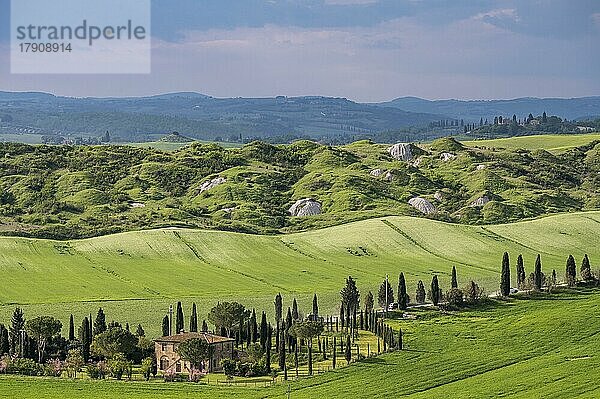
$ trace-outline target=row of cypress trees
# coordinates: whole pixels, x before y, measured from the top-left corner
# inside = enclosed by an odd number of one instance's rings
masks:
[[[542,268],[541,255],[538,254],[535,261],[534,271],[529,277],[531,288],[540,291],[544,285],[551,287],[557,285],[557,279],[556,270],[553,269],[549,278],[544,275]],[[500,296],[510,296],[511,280],[509,255],[506,251],[503,255],[500,288]],[[577,285],[576,264],[574,257],[569,255],[566,262],[565,279],[565,283],[570,287]],[[526,279],[526,275],[522,253],[517,256],[516,269],[516,274],[517,288],[523,290],[527,288],[528,283]],[[595,279],[592,273],[589,258],[585,253],[580,269],[581,279],[585,282],[595,281]]]

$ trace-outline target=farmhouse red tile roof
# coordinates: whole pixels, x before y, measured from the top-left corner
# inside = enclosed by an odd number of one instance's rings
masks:
[[[169,336],[162,337],[155,340],[157,342],[165,342],[180,343],[186,341],[190,339],[198,338],[202,338],[206,340],[210,344],[217,343],[234,341],[234,339],[208,333],[200,332],[186,332],[178,334]]]

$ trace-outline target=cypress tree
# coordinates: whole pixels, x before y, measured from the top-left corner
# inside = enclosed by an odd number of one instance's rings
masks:
[[[167,315],[165,315],[162,321],[162,336],[168,336],[169,334],[169,316]]]
[[[345,325],[345,307],[343,302],[342,301],[340,308],[340,318],[339,318],[341,322],[341,328],[343,329]]]
[[[417,303],[421,304],[425,303],[426,295],[424,284],[420,279],[417,284],[416,294],[415,298]]]
[[[262,313],[260,329],[260,342],[261,348],[265,353],[266,349],[268,330],[269,326],[268,326],[265,312],[263,311]]]
[[[378,303],[386,312],[389,304],[394,303],[394,295],[393,290],[388,280],[384,280],[381,284],[379,288],[378,295]],[[387,297],[385,296],[387,291]],[[385,302],[387,298],[387,303]]]
[[[589,255],[585,254],[582,262],[580,272],[582,280],[587,281],[593,280],[593,278],[591,272],[591,268],[588,256]]]
[[[576,282],[576,265],[574,257],[571,255],[569,255],[566,265],[566,277],[568,286],[571,287],[575,286]]]
[[[534,272],[534,287],[536,290],[540,290],[542,286],[542,274],[541,257],[539,253],[536,258]]]
[[[145,332],[141,324],[138,324],[137,328],[136,329],[136,336],[139,337],[143,337],[145,336]]]
[[[72,342],[73,341],[75,340],[75,334],[74,321],[73,314],[70,315],[69,324],[69,331],[68,340]]]
[[[510,272],[509,259],[509,255],[506,251],[503,256],[502,265],[501,279],[500,288],[500,294],[505,297],[509,296],[510,292]]]
[[[280,293],[278,293],[275,298],[274,302],[275,310],[275,316],[276,322],[278,326],[281,321],[282,317],[282,310],[283,308],[282,297]]]
[[[193,303],[192,308],[192,312],[190,318],[190,332],[198,332],[198,325],[197,310],[196,305],[197,304]]]
[[[299,319],[299,315],[297,302],[295,298],[293,299],[292,314],[293,320],[297,320]]]
[[[284,371],[284,379],[287,380],[286,354],[285,323],[284,321],[284,323],[281,330],[280,345],[279,360],[279,366],[280,370]]]
[[[333,339],[333,343],[332,350],[333,350],[332,357],[332,364],[334,370],[336,367],[336,358],[337,358],[336,354],[337,350],[336,343],[336,338],[334,335]]]
[[[434,307],[438,305],[440,300],[440,291],[438,279],[437,275],[434,275],[432,279],[431,286],[431,299],[433,303]]]
[[[525,284],[526,276],[526,275],[524,267],[524,263],[522,254],[519,254],[517,260],[516,270],[517,284],[518,289],[523,289]]]
[[[0,355],[8,354],[10,350],[9,340],[8,329],[3,325],[5,324],[0,324]]]
[[[202,332],[208,332],[208,326],[206,320],[203,320],[202,327]],[[241,329],[241,324],[240,327]]]
[[[293,320],[293,319],[290,307],[288,307],[285,323],[285,324],[287,328],[291,327]]]
[[[107,327],[106,320],[104,312],[102,308],[99,308],[98,312],[93,324],[93,336],[98,335],[107,330]],[[91,320],[91,315],[90,317],[90,322]]]
[[[313,303],[312,310],[313,318],[316,322],[318,320],[318,316],[319,312],[318,307],[317,296],[315,292],[313,299]]]
[[[369,290],[365,299],[365,313],[370,314],[374,307],[374,300],[373,293],[370,291]]]
[[[251,324],[250,320],[248,320],[248,321],[246,324],[246,346],[249,347],[252,341]]]
[[[87,317],[85,317],[82,322],[81,328],[79,330],[79,338],[82,346],[81,350],[83,358],[86,362],[89,358],[90,354],[90,347],[92,340],[92,332],[90,327],[90,323]]]
[[[181,303],[180,300],[177,304],[176,317],[176,326],[175,333],[177,334],[181,333],[184,329],[184,316]]]
[[[403,333],[401,329],[399,329],[398,338],[398,349],[401,350],[403,349]]]
[[[458,289],[457,275],[455,266],[453,266],[452,271],[451,284],[451,288],[456,289]]]
[[[22,350],[24,349],[21,341],[22,335],[22,331],[25,326],[25,320],[23,312],[20,308],[16,307],[11,318],[11,324],[9,328],[10,342],[10,346],[9,350],[10,354],[15,355],[20,355],[25,352]]]
[[[351,346],[350,337],[348,334],[346,342],[345,354],[345,358],[348,365],[351,361],[352,357]]]
[[[298,352],[298,348],[296,345],[294,352],[294,362],[296,378],[298,378],[299,370]]]
[[[401,272],[399,276],[398,291],[398,307],[403,310],[407,309],[409,299],[407,294],[406,285],[404,274]]]
[[[313,374],[313,366],[312,347],[312,340],[308,340],[307,344],[308,348],[308,374],[311,375]]]
[[[253,309],[252,312],[250,320],[251,335],[251,339],[252,343],[256,343],[258,339],[257,334],[258,336],[258,327],[256,317],[255,309]]]
[[[267,328],[266,351],[266,372],[269,373],[271,372],[271,355],[272,337],[273,329],[270,324],[269,324]]]

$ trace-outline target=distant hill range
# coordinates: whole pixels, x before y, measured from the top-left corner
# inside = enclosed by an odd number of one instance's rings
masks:
[[[156,140],[174,130],[194,139],[223,140],[245,138],[265,138],[279,136],[321,138],[325,137],[351,135],[368,135],[382,131],[425,125],[444,116],[410,112],[392,107],[380,107],[373,104],[361,104],[342,98],[320,97],[230,98],[215,98],[196,93],[174,93],[148,97],[130,98],[78,98],[62,97],[44,93],[20,93],[0,92],[0,133],[34,133],[46,135],[70,135],[99,136],[110,130],[111,137],[119,137],[128,141],[141,141]]]
[[[467,101],[459,100],[428,100],[415,97],[403,97],[387,102],[377,104],[386,107],[394,107],[405,111],[446,115],[458,119],[463,119],[467,122],[475,122],[482,118],[484,119],[500,115],[509,116],[516,114],[518,118],[525,119],[529,113],[540,116],[544,111],[549,115],[555,115],[572,120],[583,120],[600,118],[600,96],[592,97],[570,98],[538,98],[530,97],[507,100],[471,100]]]
[[[590,118],[600,115],[600,97],[565,99],[549,99],[527,98],[511,100],[472,101],[444,100],[431,101],[413,97],[404,97],[388,102],[373,104],[357,103],[344,98],[312,96],[300,97],[244,98],[216,98],[193,92],[172,93],[146,97],[106,98],[74,98],[36,92],[0,92],[0,134],[35,134],[53,136],[97,138],[109,131],[111,138],[123,141],[155,141],[176,130],[183,136],[201,140],[246,141],[253,139],[270,139],[283,142],[301,138],[308,138],[333,143],[343,143],[365,138],[381,141],[407,141],[424,140],[461,132],[456,124],[454,130],[443,129],[433,132],[430,128],[440,121],[478,122],[480,118],[492,119],[497,115],[525,117],[530,113],[537,116],[543,112],[569,119]],[[50,139],[46,142],[72,142]]]

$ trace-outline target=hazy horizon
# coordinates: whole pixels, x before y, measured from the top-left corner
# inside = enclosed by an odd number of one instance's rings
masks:
[[[240,96],[232,97],[222,97],[194,91],[182,91],[162,92],[145,95],[117,96],[79,96],[63,95],[46,91],[30,90],[17,91],[7,90],[0,90],[3,93],[12,93],[16,94],[23,93],[36,93],[52,95],[58,97],[68,98],[91,99],[105,99],[116,98],[120,99],[135,98],[146,98],[173,95],[182,94],[192,94],[217,99],[233,99],[237,98],[250,99],[263,99],[274,98],[279,96],[283,96],[289,98],[312,97],[320,97],[345,99],[354,102],[364,104],[377,104],[384,103],[403,98],[412,98],[429,101],[462,101],[466,102],[487,101],[508,101],[524,99],[552,100],[550,99],[567,100],[572,99],[600,97],[600,94],[576,97],[542,97],[528,96],[509,98],[459,98],[455,97],[439,98],[428,98],[412,96],[400,96],[388,99],[384,99],[380,101],[368,102],[364,102],[344,96],[327,96],[319,94],[312,94],[295,96],[282,94],[267,96],[252,96],[244,97]]]

